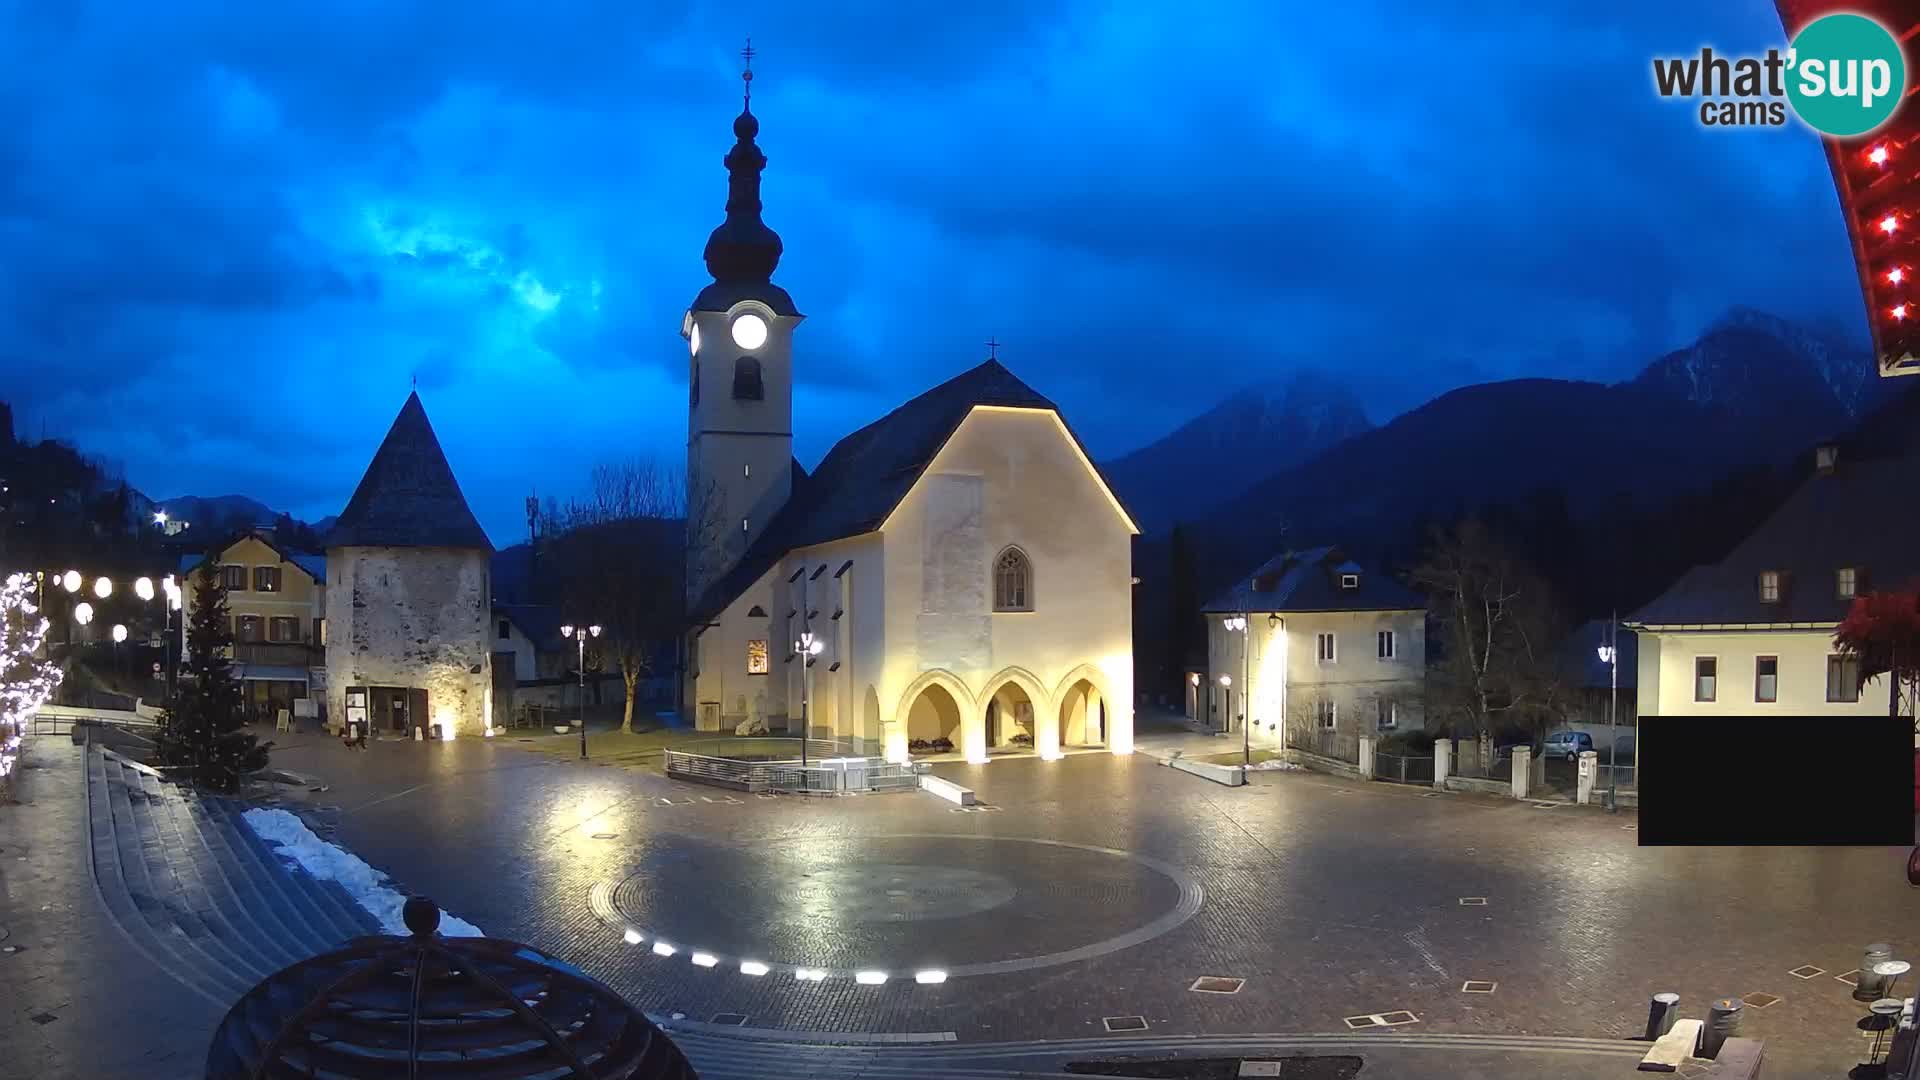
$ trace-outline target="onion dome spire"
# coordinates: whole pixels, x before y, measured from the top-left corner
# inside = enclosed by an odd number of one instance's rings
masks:
[[[752,46],[749,39],[741,54],[745,63],[743,71],[743,110],[732,126],[737,141],[723,160],[729,174],[729,194],[726,220],[710,234],[704,255],[707,268],[718,284],[768,283],[784,249],[778,235],[761,221],[760,178],[768,160],[753,141],[760,127],[750,108]]]

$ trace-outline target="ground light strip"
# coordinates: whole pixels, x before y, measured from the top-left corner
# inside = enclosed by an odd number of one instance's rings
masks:
[[[951,969],[916,969],[913,980],[916,985],[942,985],[952,977],[983,974],[1001,974],[1081,961],[1124,949],[1167,933],[1198,912],[1204,901],[1204,891],[1199,882],[1172,864],[1115,849],[1061,841],[1019,838],[1023,842],[1113,855],[1140,864],[1173,881],[1181,896],[1175,908],[1137,929],[1071,950],[1040,956],[959,966]],[[689,958],[704,969],[724,963],[737,963],[740,974],[756,978],[778,971],[791,971],[798,982],[821,982],[848,979],[862,985],[881,986],[892,980],[889,971],[876,968],[841,970],[731,958],[724,954],[697,950]],[[647,934],[629,923],[613,904],[614,883],[596,880],[588,889],[589,908],[603,924],[618,932],[629,946],[643,943]],[[960,840],[1007,839],[957,834],[910,834],[894,834],[886,839],[947,839]],[[673,957],[680,950],[655,936],[651,952],[658,956]],[[1462,898],[1462,903],[1485,903],[1484,898]]]

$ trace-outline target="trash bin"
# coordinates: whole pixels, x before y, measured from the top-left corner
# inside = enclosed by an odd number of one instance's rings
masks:
[[[1882,998],[1888,981],[1885,976],[1875,974],[1874,969],[1876,965],[1892,959],[1890,946],[1884,943],[1875,943],[1867,947],[1857,975],[1857,980],[1853,994],[1856,1000],[1870,1002]]]
[[[1710,1007],[1708,1019],[1702,1030],[1700,1054],[1708,1059],[1714,1058],[1728,1039],[1738,1034],[1742,1004],[1737,998],[1723,998],[1714,1001]]]

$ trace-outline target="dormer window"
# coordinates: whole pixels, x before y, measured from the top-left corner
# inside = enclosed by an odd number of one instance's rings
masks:
[[[1836,570],[1836,594],[1839,599],[1848,600],[1855,598],[1858,593],[1859,579],[1859,572],[1857,567],[1843,567]]]
[[[1758,592],[1760,603],[1778,603],[1781,598],[1781,572],[1770,570],[1761,572],[1758,583]]]
[[[1343,573],[1340,577],[1340,585],[1342,589],[1357,589],[1359,586],[1359,575],[1354,573]]]

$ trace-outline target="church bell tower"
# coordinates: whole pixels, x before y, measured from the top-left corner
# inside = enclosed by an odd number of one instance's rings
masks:
[[[760,179],[768,160],[754,142],[760,126],[750,107],[752,48],[743,49],[743,111],[732,123],[736,141],[723,160],[730,179],[725,221],[711,233],[703,255],[713,282],[700,292],[684,318],[682,332],[689,350],[688,506],[689,598],[698,598],[712,582],[729,571],[792,494],[792,333],[802,318],[786,291],[770,281],[783,250],[780,237],[761,220]]]

